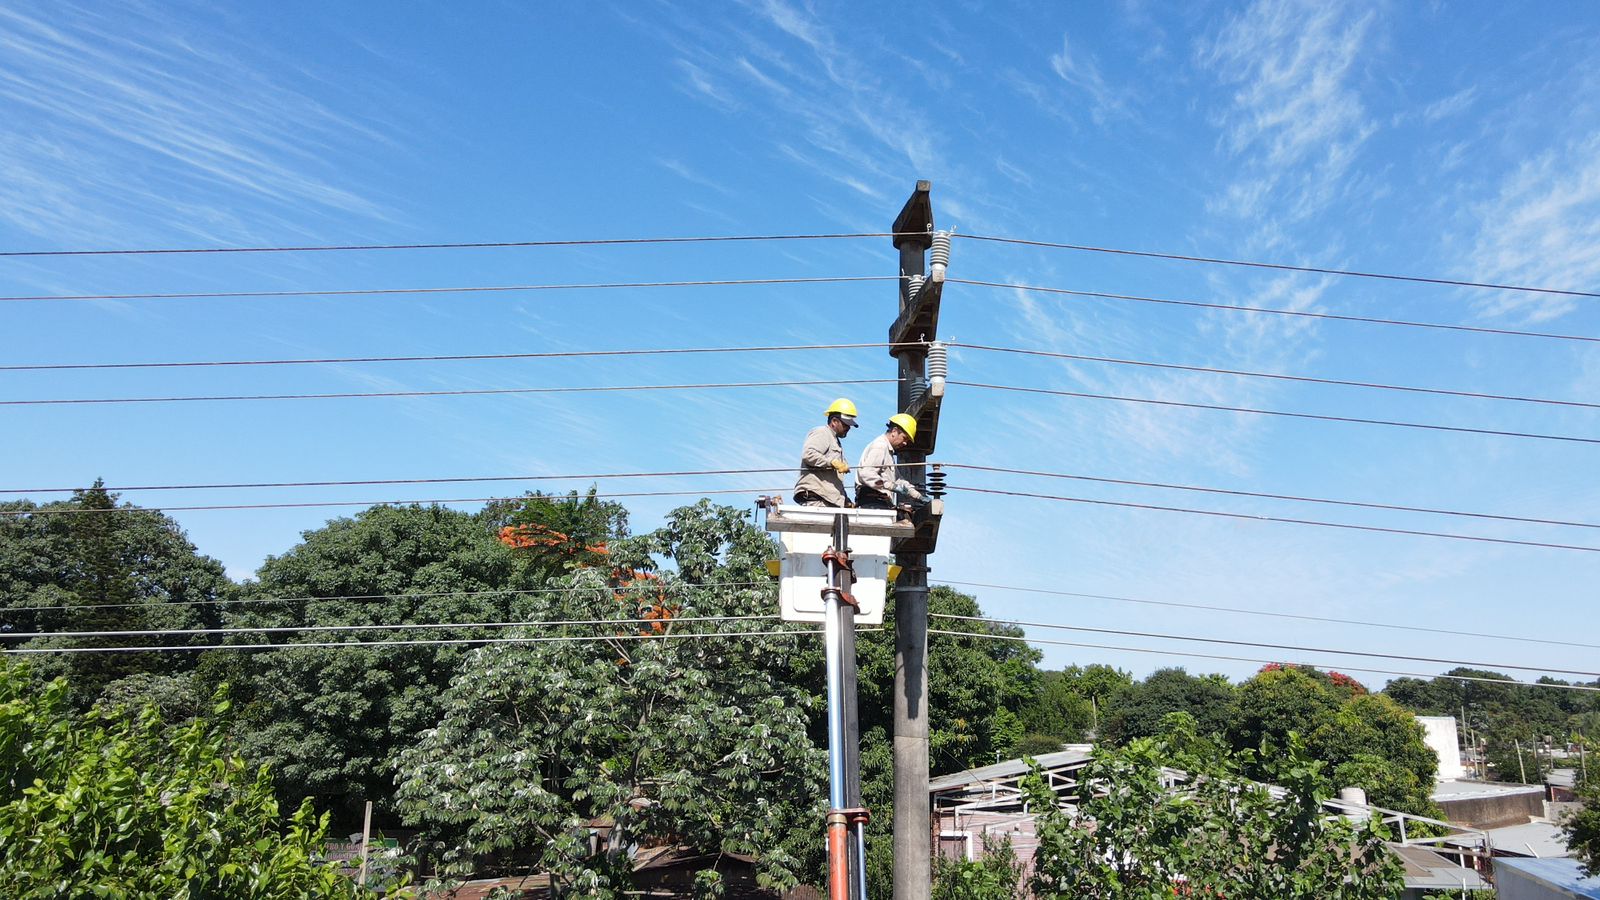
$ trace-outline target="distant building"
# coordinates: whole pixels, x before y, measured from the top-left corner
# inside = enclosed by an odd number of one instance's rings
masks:
[[[1600,898],[1600,878],[1582,876],[1580,863],[1571,859],[1495,859],[1494,866],[1497,900],[1580,900],[1584,898]]]
[[[1424,727],[1426,744],[1435,751],[1439,761],[1437,778],[1441,780],[1454,780],[1462,778],[1466,773],[1462,763],[1462,758],[1456,718],[1448,716],[1416,716],[1417,721]]]

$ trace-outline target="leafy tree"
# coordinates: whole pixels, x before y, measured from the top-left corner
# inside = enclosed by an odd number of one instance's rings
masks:
[[[392,790],[392,756],[397,749],[441,718],[440,696],[467,652],[461,645],[382,645],[412,637],[464,639],[499,636],[504,629],[462,627],[424,632],[378,629],[362,632],[296,632],[284,641],[289,644],[360,640],[370,644],[345,648],[310,647],[222,655],[202,671],[208,681],[234,679],[244,708],[237,734],[248,757],[271,764],[284,794],[308,794],[352,823],[366,799],[378,802],[381,816]],[[548,577],[564,573],[567,555],[528,552],[502,540],[486,518],[441,507],[375,507],[305,534],[302,543],[281,556],[269,558],[243,592],[247,599],[299,598],[288,602],[242,603],[229,621],[234,626],[392,626],[410,624],[492,623],[540,618],[539,593]],[[615,510],[572,499],[582,512],[617,524],[625,519]],[[529,511],[563,509],[536,495],[528,500]],[[500,514],[531,521],[534,516],[502,510]]]
[[[993,840],[985,838],[982,856],[976,860],[955,860],[939,857],[935,859],[931,889],[931,900],[1010,900],[1024,896],[1022,888],[1023,867],[1016,857],[1009,839]]]
[[[1195,719],[1202,734],[1223,733],[1235,718],[1236,702],[1233,688],[1224,680],[1189,675],[1182,667],[1158,669],[1141,682],[1132,682],[1115,693],[1109,703],[1110,709],[1104,720],[1102,740],[1114,744],[1124,743],[1136,738],[1153,736],[1161,732],[1163,717],[1176,712],[1187,713]]]
[[[704,503],[674,511],[663,530],[613,543],[609,556],[622,568],[643,572],[656,554],[675,561],[679,575],[621,582],[598,568],[582,569],[561,577],[562,592],[537,596],[540,618],[615,621],[614,625],[539,631],[538,637],[613,635],[614,641],[555,641],[491,646],[473,651],[443,694],[444,716],[398,757],[399,808],[408,820],[428,830],[441,875],[465,875],[488,863],[552,873],[562,886],[588,896],[613,897],[630,887],[624,847],[671,840],[708,852],[753,854],[764,885],[787,887],[810,875],[819,861],[817,837],[825,804],[825,757],[807,732],[817,697],[784,679],[795,647],[814,642],[809,636],[677,639],[689,625],[658,618],[642,628],[636,621],[669,598],[672,608],[698,616],[730,617],[772,614],[772,592],[747,585],[772,551],[770,541],[739,511]],[[588,825],[600,821],[610,828],[610,852],[591,853]],[[769,631],[769,623],[726,621],[704,631]]]
[[[0,887],[8,897],[251,898],[255,900],[359,896],[354,883],[318,860],[327,825],[305,802],[287,819],[280,815],[267,771],[249,769],[241,758],[225,753],[220,730],[201,718],[177,728],[167,727],[153,707],[143,711],[95,709],[83,715],[69,710],[67,681],[58,678],[39,690],[21,667],[0,662]]]
[[[1040,898],[1092,896],[1109,900],[1151,900],[1175,897],[1256,897],[1358,900],[1393,900],[1403,889],[1400,864],[1384,848],[1382,826],[1372,821],[1358,824],[1325,816],[1322,806],[1330,791],[1320,763],[1309,758],[1297,740],[1292,740],[1274,778],[1287,791],[1281,801],[1242,774],[1250,754],[1235,754],[1198,732],[1194,718],[1181,714],[1167,718],[1162,736],[1136,739],[1119,748],[1101,747],[1081,775],[1076,817],[1063,811],[1038,770],[1023,783],[1037,816],[1038,847],[1031,887]],[[1164,767],[1178,768],[1188,775],[1171,783]]]
[[[97,482],[93,488],[76,492],[70,500],[38,506],[26,501],[2,503],[0,509],[31,514],[0,516],[0,626],[11,632],[110,631],[204,628],[220,624],[215,601],[228,595],[233,587],[219,562],[199,554],[174,521],[156,511],[121,504]],[[87,708],[111,682],[135,674],[167,675],[194,668],[198,653],[88,653],[40,655],[31,670],[44,681],[60,675],[68,679],[70,700],[77,708]],[[91,638],[36,638],[20,644],[27,648],[84,647],[142,644],[203,643],[205,638],[169,636],[115,637]]]
[[[1040,674],[1038,691],[1023,708],[1021,718],[1029,734],[1052,738],[1056,744],[1081,740],[1092,727],[1095,716],[1093,704],[1090,699],[1080,694],[1065,672],[1046,672]]]
[[[1577,811],[1564,819],[1562,825],[1567,841],[1569,851],[1583,863],[1585,876],[1600,875],[1600,771],[1581,780],[1577,787],[1577,793],[1582,805]]]

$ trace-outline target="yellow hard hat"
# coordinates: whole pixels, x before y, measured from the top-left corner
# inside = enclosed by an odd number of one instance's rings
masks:
[[[846,398],[837,398],[825,411],[826,416],[840,415],[849,425],[854,426],[857,409],[854,403]]]
[[[917,428],[917,422],[913,417],[907,414],[902,413],[891,416],[887,424],[893,426],[898,426],[910,439],[915,440]]]

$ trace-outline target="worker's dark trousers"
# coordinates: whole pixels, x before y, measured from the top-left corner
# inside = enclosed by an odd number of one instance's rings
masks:
[[[896,505],[891,496],[869,488],[858,487],[856,494],[856,507],[863,509],[895,509]]]

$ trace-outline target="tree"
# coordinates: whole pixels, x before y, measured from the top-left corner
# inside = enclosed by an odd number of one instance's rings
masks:
[[[1161,732],[1161,721],[1170,713],[1182,712],[1193,716],[1202,734],[1223,733],[1235,717],[1236,702],[1233,688],[1224,680],[1189,675],[1183,668],[1176,667],[1156,670],[1141,682],[1130,683],[1112,696],[1104,722],[1102,740],[1114,744],[1124,743],[1136,738],[1153,736]]]
[[[328,824],[305,802],[289,817],[281,817],[266,770],[251,770],[241,758],[224,752],[221,730],[199,717],[180,727],[168,727],[155,710],[95,709],[83,715],[69,710],[67,681],[55,678],[41,690],[20,666],[0,662],[0,885],[7,897],[42,898],[69,896],[282,900],[310,897],[358,897],[362,892],[334,868],[318,862]],[[223,701],[212,711],[227,712]]]
[[[1388,696],[1369,694],[1360,683],[1341,673],[1328,673],[1305,667],[1270,665],[1238,688],[1239,712],[1227,735],[1235,751],[1265,751],[1245,772],[1252,777],[1267,778],[1272,755],[1289,744],[1291,733],[1303,736],[1308,754],[1325,765],[1325,771],[1345,786],[1362,786],[1372,804],[1419,815],[1438,815],[1431,798],[1438,765],[1437,755],[1425,742],[1425,732],[1414,716]]]
[[[71,500],[37,506],[28,501],[0,503],[0,509],[31,514],[0,516],[0,625],[12,632],[113,631],[203,628],[220,624],[217,602],[234,589],[219,562],[199,554],[174,521],[160,513],[122,504],[97,481],[92,489],[75,492]],[[87,709],[113,681],[137,674],[170,675],[194,668],[199,653],[75,653],[39,656],[30,671],[43,680],[66,677],[73,706]],[[85,638],[36,638],[19,645],[31,649],[206,642],[201,636],[141,636]]]
[[[363,640],[363,647],[310,647],[224,654],[202,670],[206,681],[234,680],[244,707],[237,734],[248,757],[271,764],[284,794],[307,793],[348,822],[356,822],[364,799],[377,801],[382,816],[392,789],[392,756],[414,735],[440,721],[440,697],[468,650],[460,645],[383,645],[390,641],[421,637],[463,639],[502,636],[503,628],[463,627],[419,633],[393,629],[361,632],[299,632],[284,640],[288,644]],[[538,619],[544,606],[538,600],[548,578],[564,574],[571,554],[526,550],[500,538],[494,520],[441,507],[375,507],[305,534],[301,544],[265,562],[243,596],[261,603],[241,604],[229,623],[235,626],[392,626],[410,624],[490,623]],[[572,527],[562,502],[536,495],[528,499],[527,515],[501,507],[497,513],[531,524],[537,511],[551,512],[561,527]],[[616,523],[626,518],[608,506],[597,507],[573,498],[581,514]]]
[[[1135,739],[1119,749],[1102,746],[1080,776],[1076,816],[1065,812],[1037,769],[1024,783],[1031,808],[1039,812],[1036,826],[1039,843],[1031,887],[1037,897],[1091,896],[1108,900],[1151,900],[1174,897],[1272,897],[1287,900],[1393,900],[1403,888],[1399,863],[1385,851],[1382,826],[1370,820],[1360,824],[1326,816],[1321,805],[1330,793],[1319,762],[1310,759],[1298,741],[1292,741],[1275,775],[1286,794],[1280,800],[1241,773],[1250,755],[1234,753],[1199,733],[1194,718],[1181,713],[1167,718],[1161,736]],[[1171,782],[1164,767],[1178,768],[1186,774]]]
[[[1583,863],[1585,876],[1600,875],[1600,771],[1580,780],[1577,786],[1577,793],[1582,805],[1576,812],[1566,817],[1562,823],[1569,851]]]
[[[982,856],[976,860],[954,860],[940,856],[934,859],[931,893],[931,900],[1012,900],[1023,896],[1022,885],[1023,867],[1017,859],[1009,839],[994,840],[986,837]]]
[[[710,626],[651,619],[641,627],[645,612],[665,605],[697,617],[770,616],[775,598],[750,584],[772,550],[769,539],[750,525],[745,513],[703,502],[673,511],[666,527],[648,535],[614,542],[609,555],[622,571],[643,572],[657,553],[675,561],[679,574],[622,581],[600,568],[580,569],[559,578],[563,592],[537,595],[540,618],[616,623],[538,631],[539,638],[613,636],[611,641],[576,640],[500,645],[474,650],[443,695],[444,716],[398,757],[399,808],[408,821],[426,829],[441,875],[465,875],[489,864],[551,873],[564,889],[611,898],[630,888],[624,848],[671,840],[710,853],[755,855],[763,884],[790,887],[814,871],[824,803],[825,756],[807,734],[817,697],[784,679],[795,648],[815,642],[813,636],[682,638],[686,630],[726,633],[770,630],[770,624],[733,619]],[[595,854],[588,841],[591,823],[609,828],[609,852]]]

